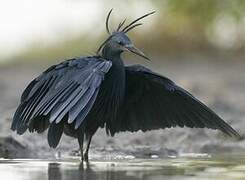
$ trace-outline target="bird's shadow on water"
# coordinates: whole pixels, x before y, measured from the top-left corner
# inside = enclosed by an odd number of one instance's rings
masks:
[[[130,174],[128,171],[124,170],[113,170],[113,164],[107,165],[106,164],[106,169],[100,171],[93,169],[92,165],[89,163],[83,163],[81,162],[78,166],[71,168],[64,168],[66,169],[61,168],[61,164],[52,162],[48,164],[48,180],[58,180],[56,179],[63,180],[113,180],[117,179],[118,180],[138,180],[142,178],[142,175],[138,174],[139,175],[134,174]]]
[[[81,162],[77,168],[67,169],[66,168],[63,172],[61,169],[61,165],[58,163],[49,163],[48,166],[48,180],[58,180],[56,179],[63,180],[87,180],[95,180],[99,179],[102,180],[121,179],[129,179],[129,177],[123,176],[121,177],[123,178],[117,178],[118,176],[117,172],[105,171],[107,172],[97,172],[92,169],[89,163],[84,164],[84,163]]]
[[[159,175],[161,176],[184,175],[186,173],[184,168],[177,168],[173,166],[168,165],[164,166],[155,166],[149,164],[145,165],[126,163],[125,162],[117,164],[105,162],[82,163],[82,162],[76,165],[71,167],[63,166],[65,164],[53,162],[48,164],[48,180],[58,180],[56,179],[63,180],[116,180],[139,180],[143,178],[153,179],[151,178]]]

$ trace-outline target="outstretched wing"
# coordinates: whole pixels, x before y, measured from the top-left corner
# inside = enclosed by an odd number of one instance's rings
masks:
[[[218,129],[229,135],[239,136],[239,134],[230,126],[211,110],[185,90],[170,80],[157,74],[142,66],[138,65],[126,67],[126,83],[124,108],[121,116],[122,118],[116,129],[116,132],[123,131],[135,131],[140,130],[144,131],[149,130],[163,128],[168,128],[177,126],[184,127],[184,126],[189,127]]]
[[[16,131],[20,134],[24,133],[29,128],[30,131],[42,132],[48,128],[49,124],[54,124],[49,128],[57,129],[58,125],[54,126],[65,119],[70,123],[75,123],[75,129],[79,127],[82,122],[91,109],[99,91],[101,82],[103,81],[104,76],[109,70],[111,66],[111,61],[106,61],[96,57],[83,57],[85,58],[72,59],[51,67],[38,77],[32,81],[24,91],[21,98],[21,102],[15,113],[11,129]]]

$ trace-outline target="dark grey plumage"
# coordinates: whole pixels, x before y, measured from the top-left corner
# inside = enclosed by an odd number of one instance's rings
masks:
[[[97,56],[76,58],[65,61],[49,68],[38,77],[31,82],[24,91],[21,97],[21,102],[14,115],[11,129],[16,130],[18,134],[23,134],[28,128],[30,132],[36,132],[41,133],[48,129],[48,142],[51,147],[57,147],[63,133],[77,138],[80,146],[82,158],[88,159],[88,152],[90,143],[92,137],[99,127],[105,127],[107,133],[113,136],[115,133],[123,131],[136,131],[140,130],[145,131],[154,129],[175,127],[175,126],[195,128],[205,128],[218,129],[230,136],[240,136],[237,132],[210,109],[185,90],[170,80],[140,65],[129,66],[125,66],[120,56],[123,51],[130,51],[144,58],[148,59],[142,52],[135,48],[126,33],[142,23],[135,23],[145,17],[154,13],[154,12],[149,13],[139,18],[120,30],[125,22],[125,20],[120,23],[116,31],[111,33],[108,26],[109,17],[112,11],[110,11],[106,20],[106,29],[110,35],[108,39],[99,47]],[[84,156],[83,155],[83,145],[84,139],[88,141]]]

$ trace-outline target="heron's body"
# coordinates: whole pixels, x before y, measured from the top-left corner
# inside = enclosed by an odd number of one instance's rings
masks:
[[[101,45],[102,51],[101,56],[84,57],[68,60],[51,67],[30,83],[23,93],[21,98],[21,102],[13,118],[12,129],[17,131],[17,133],[23,134],[28,128],[30,132],[36,132],[41,133],[48,129],[48,142],[51,147],[57,146],[63,133],[78,139],[81,151],[81,155],[87,160],[89,147],[92,137],[99,127],[105,127],[107,134],[113,135],[118,132],[125,131],[130,131],[132,132],[140,130],[145,131],[154,129],[176,127],[174,126],[218,129],[229,135],[240,136],[237,132],[210,109],[186,91],[167,78],[155,73],[144,67],[139,65],[129,66],[125,66],[121,57],[121,53],[126,50],[130,51],[145,58],[144,54],[134,47],[125,33],[138,25],[132,23],[123,30],[114,33]],[[83,154],[83,146],[84,138],[88,142],[84,157]]]

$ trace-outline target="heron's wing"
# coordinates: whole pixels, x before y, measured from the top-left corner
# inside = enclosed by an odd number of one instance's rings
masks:
[[[96,57],[85,57],[83,58],[72,59],[51,67],[38,77],[32,81],[24,91],[21,98],[21,103],[17,109],[14,116],[12,126],[11,128],[21,134],[25,132],[28,127],[30,131],[42,132],[52,123],[56,124],[60,122],[64,119],[67,119],[68,123],[74,123],[76,128],[78,128],[90,110],[97,96],[100,86],[105,74],[109,71],[111,65],[111,61],[106,61]],[[48,121],[43,121],[44,118]],[[65,118],[66,114],[68,118]]]
[[[155,73],[144,67],[139,65],[126,67],[126,90],[124,107],[122,113],[122,118],[115,131],[133,131],[142,130],[144,131],[154,129],[176,127],[174,126],[185,127],[183,126],[189,127],[218,129],[229,135],[240,136],[237,132],[210,109],[184,89],[178,86],[170,80]]]

